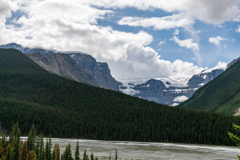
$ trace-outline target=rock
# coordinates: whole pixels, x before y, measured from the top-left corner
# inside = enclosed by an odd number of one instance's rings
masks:
[[[95,79],[99,87],[107,89],[111,89],[114,90],[119,91],[119,87],[117,82],[111,75],[110,70],[107,63],[105,63],[97,62],[91,55],[83,54],[70,54],[70,57],[83,69],[90,75]]]
[[[66,78],[74,80],[80,82],[88,84],[95,86],[98,86],[97,83],[93,77],[92,77],[88,74],[82,68],[78,66],[74,60],[68,55],[67,54],[55,53],[51,54],[43,55],[39,52],[33,52],[35,53],[27,54],[26,55],[42,67],[50,72],[61,76]]]

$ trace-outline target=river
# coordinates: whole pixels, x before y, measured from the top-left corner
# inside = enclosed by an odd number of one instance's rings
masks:
[[[60,147],[62,153],[65,149],[65,145],[71,144],[72,154],[75,150],[76,142],[79,141],[81,158],[85,149],[86,149],[88,156],[92,153],[100,159],[108,158],[111,153],[113,159],[115,155],[115,149],[117,149],[119,159],[136,160],[237,160],[236,154],[240,154],[240,150],[236,147],[221,146],[207,145],[200,145],[168,143],[158,143],[140,142],[118,141],[104,141],[98,140],[76,139],[66,139],[52,138],[52,144],[59,143]],[[28,138],[24,137],[20,137],[24,141]]]

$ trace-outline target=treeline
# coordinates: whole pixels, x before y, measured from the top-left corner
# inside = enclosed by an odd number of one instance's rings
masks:
[[[21,132],[18,126],[18,122],[12,127],[12,131],[9,135],[9,139],[8,137],[7,139],[3,133],[1,140],[0,138],[0,160],[98,160],[98,156],[94,158],[93,152],[90,156],[87,155],[86,150],[84,152],[81,159],[80,157],[79,142],[77,141],[76,145],[75,152],[76,153],[72,154],[70,142],[66,147],[65,150],[61,155],[59,144],[55,144],[53,148],[52,146],[51,137],[47,138],[46,144],[44,145],[43,135],[37,136],[36,135],[35,125],[32,125],[31,129],[28,135],[27,141],[21,141],[20,138]],[[117,149],[116,151],[114,160],[118,160]],[[110,155],[108,159],[112,160],[111,155]]]
[[[44,136],[51,135],[54,137],[67,138],[80,138],[104,140],[145,141],[143,142],[166,142],[207,144],[230,145],[235,145],[227,136],[227,131],[233,132],[232,123],[240,124],[240,118],[222,114],[178,108],[174,108],[158,104],[120,93],[83,84],[73,81],[48,73],[33,62],[24,55],[15,50],[0,50],[0,120],[4,129],[10,131],[12,124],[18,122],[21,128],[22,134],[26,135],[31,128],[31,126],[34,122],[37,131],[42,131]]]

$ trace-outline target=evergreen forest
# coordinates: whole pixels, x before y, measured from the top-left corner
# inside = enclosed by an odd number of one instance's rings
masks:
[[[103,89],[69,80],[47,72],[19,51],[12,49],[0,49],[0,120],[2,129],[9,134],[12,125],[18,122],[21,130],[21,135],[27,135],[33,123],[37,134],[43,133],[43,136],[51,135],[52,137],[67,138],[79,138],[105,140],[157,142],[192,143],[205,144],[228,145],[235,145],[228,137],[227,131],[233,132],[232,123],[240,124],[240,118],[221,113],[198,111],[182,108],[175,108],[159,104],[120,93],[115,91]]]

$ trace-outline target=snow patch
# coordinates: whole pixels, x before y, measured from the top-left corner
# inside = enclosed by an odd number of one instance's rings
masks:
[[[201,86],[201,87],[205,85],[206,84],[202,83],[198,85]]]
[[[154,78],[155,80],[159,80],[163,82],[166,88],[173,87],[188,87],[188,84],[187,84],[189,80],[192,76],[192,75],[188,76],[172,76],[166,77]]]
[[[174,107],[180,104],[178,103],[174,103],[171,105],[170,106]]]
[[[184,96],[179,96],[174,99],[173,101],[176,102],[180,103],[185,101],[189,98],[187,97],[183,95]]]

